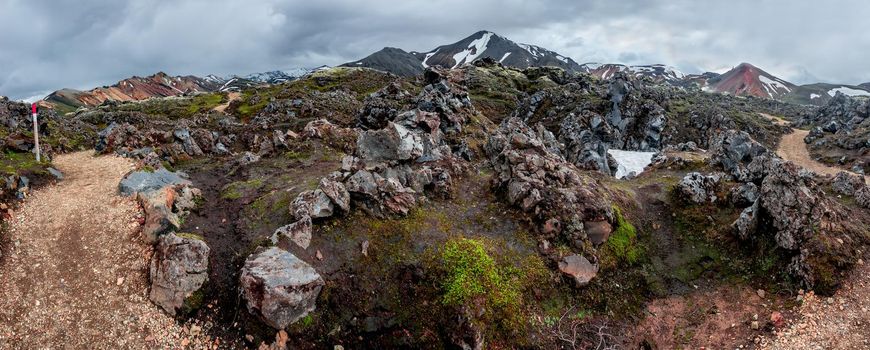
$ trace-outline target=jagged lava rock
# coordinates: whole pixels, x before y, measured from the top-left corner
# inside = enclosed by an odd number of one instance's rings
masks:
[[[694,203],[715,202],[717,199],[716,192],[720,184],[722,178],[722,174],[716,173],[705,176],[697,172],[692,172],[683,177],[680,182],[676,185],[676,189],[680,195],[688,201]]]
[[[208,266],[209,248],[204,241],[189,235],[178,236],[172,232],[160,238],[151,261],[150,271],[151,289],[149,299],[173,316],[180,311],[190,311],[199,307],[202,300],[201,289],[208,279]]]
[[[315,309],[316,300],[324,284],[323,279],[312,267],[292,254],[277,247],[273,247],[249,256],[240,274],[240,287],[242,296],[245,300],[249,311],[260,316],[265,323],[277,329],[283,329],[300,319]]]

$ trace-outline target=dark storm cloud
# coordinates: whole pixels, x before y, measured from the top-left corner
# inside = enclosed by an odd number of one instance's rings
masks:
[[[458,40],[480,29],[491,30],[517,41],[540,45],[570,56],[579,62],[666,63],[693,73],[707,70],[722,71],[744,61],[753,63],[777,75],[803,83],[814,77],[827,81],[851,83],[870,81],[868,53],[870,49],[870,6],[863,1],[728,1],[530,1],[512,0],[490,1],[386,1],[198,0],[194,1],[38,0],[0,0],[0,94],[24,99],[64,87],[85,88],[109,84],[132,75],[147,75],[162,70],[172,74],[241,74],[275,69],[338,64],[360,58],[387,45],[420,51]]]

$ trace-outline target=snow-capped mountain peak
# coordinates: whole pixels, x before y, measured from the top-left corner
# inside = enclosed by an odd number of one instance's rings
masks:
[[[391,72],[398,75],[409,76],[419,74],[427,67],[436,66],[456,68],[483,58],[488,57],[507,66],[522,68],[533,66],[555,66],[563,68],[569,71],[580,71],[580,66],[570,58],[538,46],[526,44],[519,44],[493,32],[484,30],[476,32],[470,36],[452,44],[442,45],[430,50],[421,52],[415,51],[407,52],[403,50],[394,48],[385,48],[363,59],[346,63],[343,66],[372,68]]]

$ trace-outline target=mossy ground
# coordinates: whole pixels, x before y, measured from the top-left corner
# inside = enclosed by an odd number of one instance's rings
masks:
[[[207,113],[228,99],[226,93],[204,93],[194,95],[190,97],[178,97],[151,99],[141,101],[127,102],[121,104],[113,109],[118,111],[139,112],[155,117],[165,118],[171,121],[182,119],[188,119],[198,114]]]
[[[48,173],[46,169],[50,166],[50,162],[46,159],[42,159],[42,162],[37,162],[34,154],[28,152],[26,153],[6,151],[0,158],[0,173],[7,175],[27,175],[32,174],[43,175],[47,175]]]

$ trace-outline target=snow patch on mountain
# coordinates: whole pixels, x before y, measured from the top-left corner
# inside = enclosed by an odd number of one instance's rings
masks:
[[[816,99],[821,97],[821,95],[813,93],[810,94],[810,99]]]
[[[487,45],[494,33],[486,32],[479,38],[474,40],[469,44],[467,49],[453,55],[453,57],[455,64],[453,68],[457,67],[464,63],[471,63],[487,49]]]
[[[581,66],[584,67],[588,70],[595,70],[603,66],[605,64],[599,63],[586,63]]]
[[[846,95],[854,97],[857,96],[870,96],[870,92],[863,90],[855,89],[843,86],[832,89],[827,92],[830,96],[834,97],[838,91]]]
[[[498,61],[500,63],[504,61],[509,55],[510,57],[511,52],[508,52],[504,54],[502,58]]]
[[[425,68],[429,68],[429,66],[427,62],[432,56],[438,53],[438,51],[437,49],[433,51],[426,54],[425,58],[422,61],[422,66]]]
[[[778,91],[782,89],[786,90],[787,92],[791,92],[791,90],[784,82],[776,80],[771,79],[763,75],[759,75],[759,79],[762,83],[763,86],[767,92],[771,97],[775,96]]]

